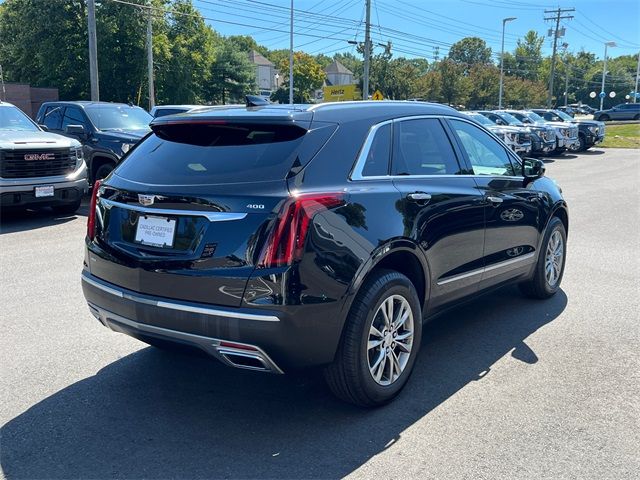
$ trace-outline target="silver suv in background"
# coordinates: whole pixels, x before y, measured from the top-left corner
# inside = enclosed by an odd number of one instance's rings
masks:
[[[0,206],[4,208],[23,208],[37,206],[49,206],[58,214],[72,214],[80,207],[81,201],[88,188],[86,164],[83,157],[81,144],[77,140],[44,131],[24,113],[12,104],[0,101]]]

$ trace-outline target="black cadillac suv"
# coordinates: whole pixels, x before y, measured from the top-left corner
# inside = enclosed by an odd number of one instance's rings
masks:
[[[508,283],[518,283],[528,296],[547,299],[559,290],[565,262],[568,210],[557,184],[545,176],[542,161],[520,158],[486,129],[450,107],[418,102],[344,102],[335,104],[221,108],[159,118],[151,123],[152,132],[134,147],[110,176],[94,187],[88,221],[82,287],[91,312],[104,326],[157,346],[197,347],[231,366],[276,373],[320,365],[331,390],[342,399],[362,406],[380,405],[392,399],[407,382],[420,347],[423,322],[470,297]]]

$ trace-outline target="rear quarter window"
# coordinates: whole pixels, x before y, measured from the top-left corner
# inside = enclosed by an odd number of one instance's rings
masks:
[[[116,174],[124,178],[142,183],[167,185],[178,184],[192,185],[270,181],[286,178],[290,171],[303,167],[322,146],[330,136],[334,128],[320,128],[310,131],[292,124],[169,124],[153,126],[153,132],[137,146],[117,168]]]

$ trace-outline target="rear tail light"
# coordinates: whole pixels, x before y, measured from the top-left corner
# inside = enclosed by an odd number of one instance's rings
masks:
[[[314,193],[310,194],[304,194],[292,197],[285,202],[263,248],[257,266],[268,268],[290,265],[302,258],[307,234],[313,216],[318,212],[344,205],[344,193]]]
[[[91,198],[89,211],[87,221],[87,236],[90,240],[94,240],[95,236],[96,218],[96,213],[98,193],[102,182],[102,180],[96,180],[96,181],[93,187]]]

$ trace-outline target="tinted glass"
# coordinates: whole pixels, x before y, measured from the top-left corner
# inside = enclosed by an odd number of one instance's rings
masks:
[[[324,128],[312,133],[293,125],[262,125],[240,124],[219,125],[203,124],[183,124],[166,126],[154,126],[154,133],[145,139],[129,154],[116,171],[117,175],[135,181],[154,184],[181,185],[255,182],[284,179],[293,167],[305,164],[330,136],[335,128]],[[306,142],[303,154],[302,143]]]
[[[0,131],[8,131],[6,130],[15,131],[38,131],[38,128],[18,107],[0,107]]]
[[[157,118],[165,116],[170,115],[181,113],[188,111],[188,109],[168,108],[164,109],[157,109],[154,114],[154,117]]]
[[[101,130],[133,130],[148,129],[150,121],[154,118],[140,107],[136,107],[113,105],[96,105],[85,108],[85,110],[90,119],[96,127]]]
[[[388,175],[389,162],[391,151],[391,133],[392,131],[391,124],[387,124],[380,127],[377,131],[369,149],[362,174],[364,176],[381,176]]]
[[[481,175],[505,175],[512,176],[516,175],[514,168],[506,151],[499,143],[480,129],[475,126],[468,123],[456,120],[451,120],[451,125],[458,136],[473,168],[474,174]]]
[[[467,115],[474,120],[483,125],[489,126],[493,126],[494,124],[493,122],[486,117],[481,114],[477,113],[468,113],[465,115]]]
[[[417,119],[398,122],[395,127],[395,142],[393,162],[393,175],[433,175],[460,174],[460,169],[453,148],[439,120],[435,119]]]
[[[545,119],[536,113],[534,112],[527,112],[526,114],[532,121],[537,122],[545,122]]]
[[[62,129],[69,125],[85,125],[85,121],[82,113],[79,108],[73,107],[66,107],[64,114],[62,125]]]
[[[510,125],[518,126],[522,126],[522,123],[516,118],[508,113],[502,112],[498,114],[502,119]]]
[[[61,128],[62,116],[63,107],[49,106],[51,107],[47,107],[44,118],[42,123],[48,128],[54,130],[58,130]]]

